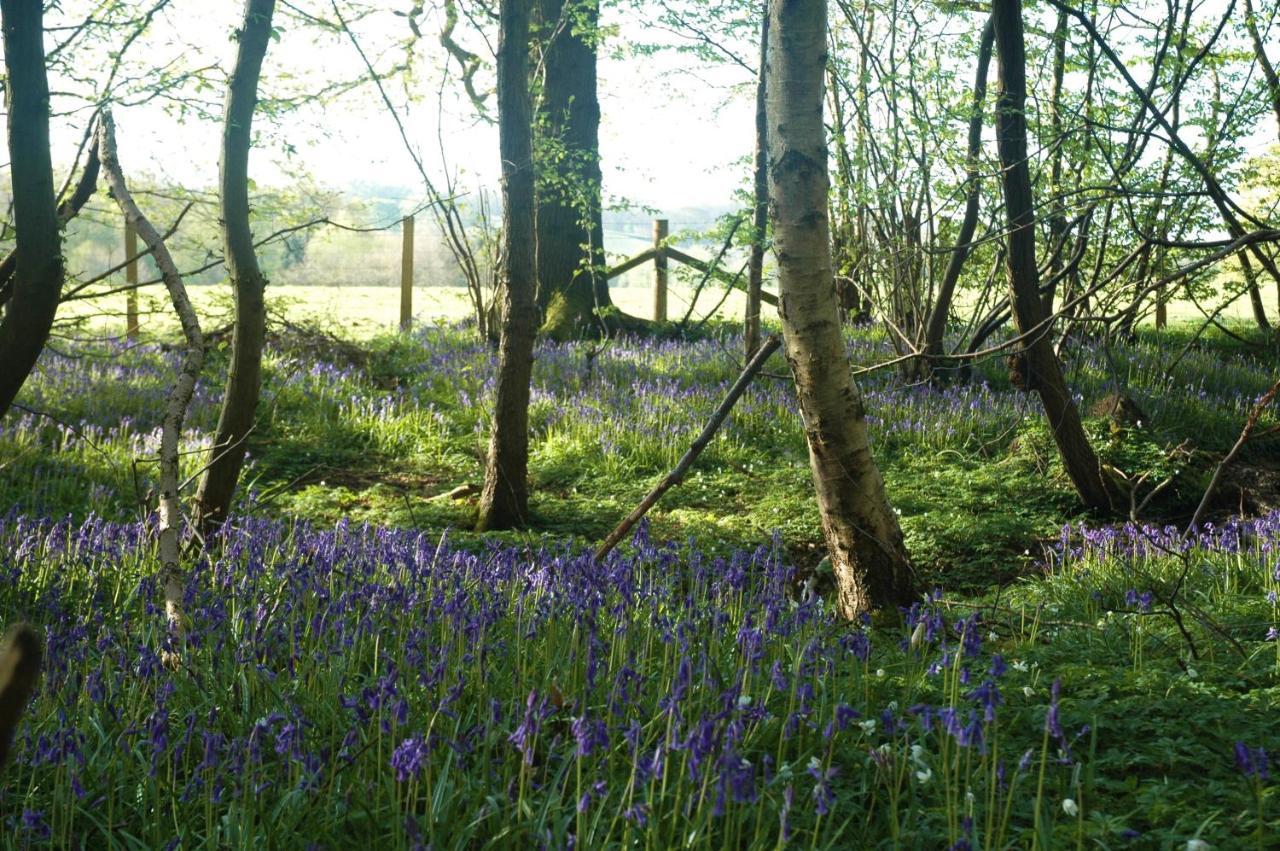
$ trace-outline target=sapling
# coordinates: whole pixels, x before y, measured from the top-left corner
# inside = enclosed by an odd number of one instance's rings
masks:
[[[197,314],[191,304],[181,277],[161,235],[141,211],[131,195],[118,159],[113,120],[110,110],[103,110],[99,127],[100,158],[112,196],[144,242],[157,263],[181,325],[187,346],[184,360],[168,396],[161,436],[159,520],[160,582],[162,586],[167,620],[173,637],[180,644],[185,637],[185,617],[182,610],[184,587],[180,561],[180,530],[182,514],[180,500],[179,441],[183,426],[204,361],[204,339]],[[173,666],[179,659],[167,650],[165,660]]]

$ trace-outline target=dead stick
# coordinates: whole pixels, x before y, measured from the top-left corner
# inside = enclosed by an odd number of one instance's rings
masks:
[[[1245,425],[1238,439],[1230,450],[1217,466],[1194,514],[1183,536],[1188,537],[1197,529],[1210,501],[1216,490],[1227,466],[1231,463],[1251,436],[1262,414],[1275,399],[1280,389],[1279,379],[1258,401],[1248,415]]]
[[[606,538],[595,553],[595,560],[601,560],[613,549],[634,525],[649,511],[662,495],[672,487],[682,482],[686,473],[717,432],[735,404],[771,355],[782,344],[776,335],[771,335],[755,354],[700,434],[675,467]]]

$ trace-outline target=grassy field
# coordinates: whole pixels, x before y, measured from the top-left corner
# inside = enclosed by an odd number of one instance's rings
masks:
[[[357,336],[366,337],[395,328],[399,321],[400,299],[399,288],[384,286],[343,287],[271,286],[268,290],[269,301],[293,321],[331,322]],[[473,309],[463,288],[419,286],[414,289],[413,302],[415,323],[429,325],[455,322],[471,315]],[[89,319],[96,330],[123,329],[126,300],[122,293],[99,299],[65,304],[59,315],[64,321]],[[145,289],[139,303],[143,326],[153,334],[165,335],[177,332],[177,326],[163,290]],[[223,286],[190,286],[190,297],[209,326],[230,315],[229,291]],[[708,314],[725,319],[739,318],[745,308],[745,296],[736,290],[718,307],[724,290],[708,288],[698,300],[694,321]],[[653,310],[653,287],[617,287],[610,292],[615,303],[624,313],[651,318]],[[692,300],[693,286],[673,281],[668,293],[669,319],[680,320]]]
[[[271,285],[268,291],[269,299],[292,320],[331,322],[360,337],[394,329],[399,319],[400,297],[398,288],[387,286],[308,287]],[[430,325],[455,322],[471,315],[472,309],[465,290],[457,287],[416,286],[413,293],[415,322]],[[737,289],[726,296],[723,289],[714,284],[707,286],[695,303],[692,317],[695,322],[705,316],[728,321],[740,321],[745,309],[745,295]],[[69,303],[61,311],[63,319],[93,316],[96,329],[124,327],[125,296],[118,294],[102,299]],[[177,327],[163,290],[152,288],[143,291],[140,310],[145,314],[143,321],[154,333],[176,333]],[[653,289],[651,285],[615,287],[610,292],[615,305],[628,314],[648,318],[653,316]],[[202,316],[229,317],[229,291],[223,286],[191,286],[191,296]],[[668,296],[668,318],[678,321],[693,303],[696,281],[672,281]],[[1180,300],[1169,303],[1169,320],[1175,324],[1203,319],[1202,313],[1190,301]],[[1253,319],[1246,299],[1241,298],[1222,311],[1221,320],[1232,324],[1247,323]],[[766,316],[773,311],[766,306]]]
[[[285,308],[296,318],[323,317],[349,340],[277,327],[267,356],[263,400],[237,515],[206,554],[190,556],[186,604],[191,634],[177,671],[164,668],[161,653],[176,649],[157,608],[154,496],[159,417],[179,354],[160,345],[61,339],[45,356],[0,435],[1,614],[38,623],[50,648],[47,676],[0,781],[1,847],[388,848],[1111,848],[1271,848],[1280,823],[1270,768],[1280,756],[1273,718],[1280,707],[1280,514],[1230,521],[1242,498],[1231,486],[1212,510],[1216,527],[1183,540],[1177,531],[1256,397],[1274,380],[1275,345],[1211,335],[1191,348],[1185,327],[1109,349],[1087,342],[1069,351],[1069,377],[1086,407],[1122,386],[1144,410],[1141,427],[1091,416],[1087,426],[1104,461],[1132,481],[1148,522],[1110,526],[1080,515],[1034,401],[1010,387],[1001,359],[980,363],[973,383],[906,387],[888,370],[862,377],[874,447],[927,597],[916,607],[850,626],[834,620],[804,440],[784,362],[771,362],[684,483],[667,494],[633,538],[601,564],[588,551],[677,460],[736,377],[741,340],[718,323],[694,341],[617,339],[592,357],[584,344],[538,345],[531,410],[533,525],[522,533],[474,534],[475,497],[447,495],[480,479],[495,369],[493,350],[466,328],[424,323],[409,336],[381,331],[395,314],[394,290],[369,288],[367,298],[328,301],[315,289]],[[227,350],[213,348],[184,434],[185,474],[197,473],[214,427]],[[851,331],[848,352],[860,365],[882,360],[892,348],[881,329]],[[1280,450],[1276,439],[1249,447],[1243,465],[1263,474]]]

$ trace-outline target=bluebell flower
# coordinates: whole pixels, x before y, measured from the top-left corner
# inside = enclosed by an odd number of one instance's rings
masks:
[[[426,764],[429,756],[429,748],[421,737],[411,737],[403,740],[393,751],[390,762],[396,773],[397,782],[404,782],[417,776]]]
[[[1237,741],[1234,746],[1235,763],[1238,770],[1246,777],[1253,777],[1265,782],[1269,780],[1269,765],[1267,752],[1264,747],[1250,748],[1242,741]]]

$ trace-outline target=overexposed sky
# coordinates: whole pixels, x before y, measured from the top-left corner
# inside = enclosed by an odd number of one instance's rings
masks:
[[[669,212],[679,207],[727,205],[736,189],[747,187],[754,140],[753,78],[748,70],[731,63],[709,64],[687,54],[632,55],[626,49],[635,42],[681,43],[677,35],[645,26],[644,13],[607,3],[602,24],[611,32],[601,58],[602,160],[606,196]],[[415,197],[422,191],[417,171],[375,89],[369,83],[322,101],[307,101],[304,94],[364,76],[363,63],[345,36],[302,21],[308,15],[332,20],[334,0],[277,0],[278,38],[269,48],[260,89],[265,98],[296,98],[297,108],[256,120],[262,142],[251,158],[251,174],[258,183],[288,186],[302,172],[322,186],[340,189],[362,185],[402,187]],[[116,81],[116,119],[125,170],[197,188],[212,188],[216,182],[220,112],[243,5],[239,0],[170,0],[132,47]],[[440,13],[429,8],[420,22],[422,36],[406,54],[410,0],[337,0],[375,66],[384,71],[411,59],[411,70],[388,79],[387,88],[432,179],[442,186],[446,173],[456,175],[461,188],[495,187],[498,172],[497,133],[492,124],[479,121],[456,80],[441,89],[445,52],[437,40]],[[68,60],[78,80],[53,77],[55,165],[67,169],[91,109],[92,86],[100,86],[128,27],[120,27]],[[47,12],[48,49],[66,37],[103,0],[63,0]],[[960,11],[945,19],[947,38],[981,28],[977,14]],[[493,46],[462,22],[454,36],[468,48],[489,59]],[[726,45],[752,66],[757,60],[753,26],[747,26],[747,43]],[[956,95],[963,100],[970,84],[972,59],[966,58],[956,72]],[[1210,21],[1225,0],[1203,0],[1197,20]],[[205,85],[174,82],[193,69],[204,69]],[[1271,140],[1269,124],[1245,144],[1249,150]],[[134,16],[162,0],[126,3]],[[483,72],[480,87],[491,86],[492,72]]]
[[[616,35],[601,54],[602,155],[606,196],[662,209],[727,204],[748,178],[746,159],[753,149],[754,107],[748,74],[740,67],[700,65],[689,56],[614,57],[626,40]],[[376,89],[367,84],[328,101],[306,103],[276,119],[257,118],[254,127],[265,136],[251,157],[251,175],[259,182],[286,186],[298,171],[306,171],[321,185],[341,188],[359,184],[402,186],[419,193],[422,182]],[[478,120],[456,83],[439,95],[444,52],[435,38],[440,26],[429,11],[413,54],[412,78],[402,75],[386,83],[412,141],[437,184],[447,171],[457,175],[461,187],[495,186],[499,169],[496,127]],[[212,187],[217,179],[218,122],[176,109],[174,101],[158,98],[142,104],[148,87],[139,85],[114,109],[125,168],[195,187]],[[211,113],[220,111],[223,94],[220,78],[232,65],[236,44],[231,38],[243,6],[233,0],[172,0],[130,50],[134,77],[147,67],[169,67],[171,77],[183,69],[221,66],[208,74],[211,85],[197,92],[189,85],[181,91],[199,98]],[[293,96],[363,74],[363,63],[345,36],[302,24],[280,3],[275,16],[281,32],[268,50],[260,90],[264,97]],[[381,71],[405,60],[404,41],[409,32],[404,12],[412,2],[360,3],[342,0],[341,9],[353,19],[361,9],[372,10],[354,26],[364,49]],[[74,111],[54,118],[55,167],[68,168],[88,112],[81,97],[55,97],[55,111]],[[61,28],[83,19],[91,2],[68,0],[49,13],[47,50],[60,39]],[[330,0],[298,1],[296,7],[332,19]],[[478,53],[488,50],[484,40],[459,26],[456,38]],[[635,23],[611,12],[604,22],[636,37]],[[50,81],[55,91],[80,91],[84,86],[56,77]],[[89,55],[100,56],[123,37],[123,32]],[[449,158],[441,160],[441,140]],[[487,87],[492,72],[482,74]]]

